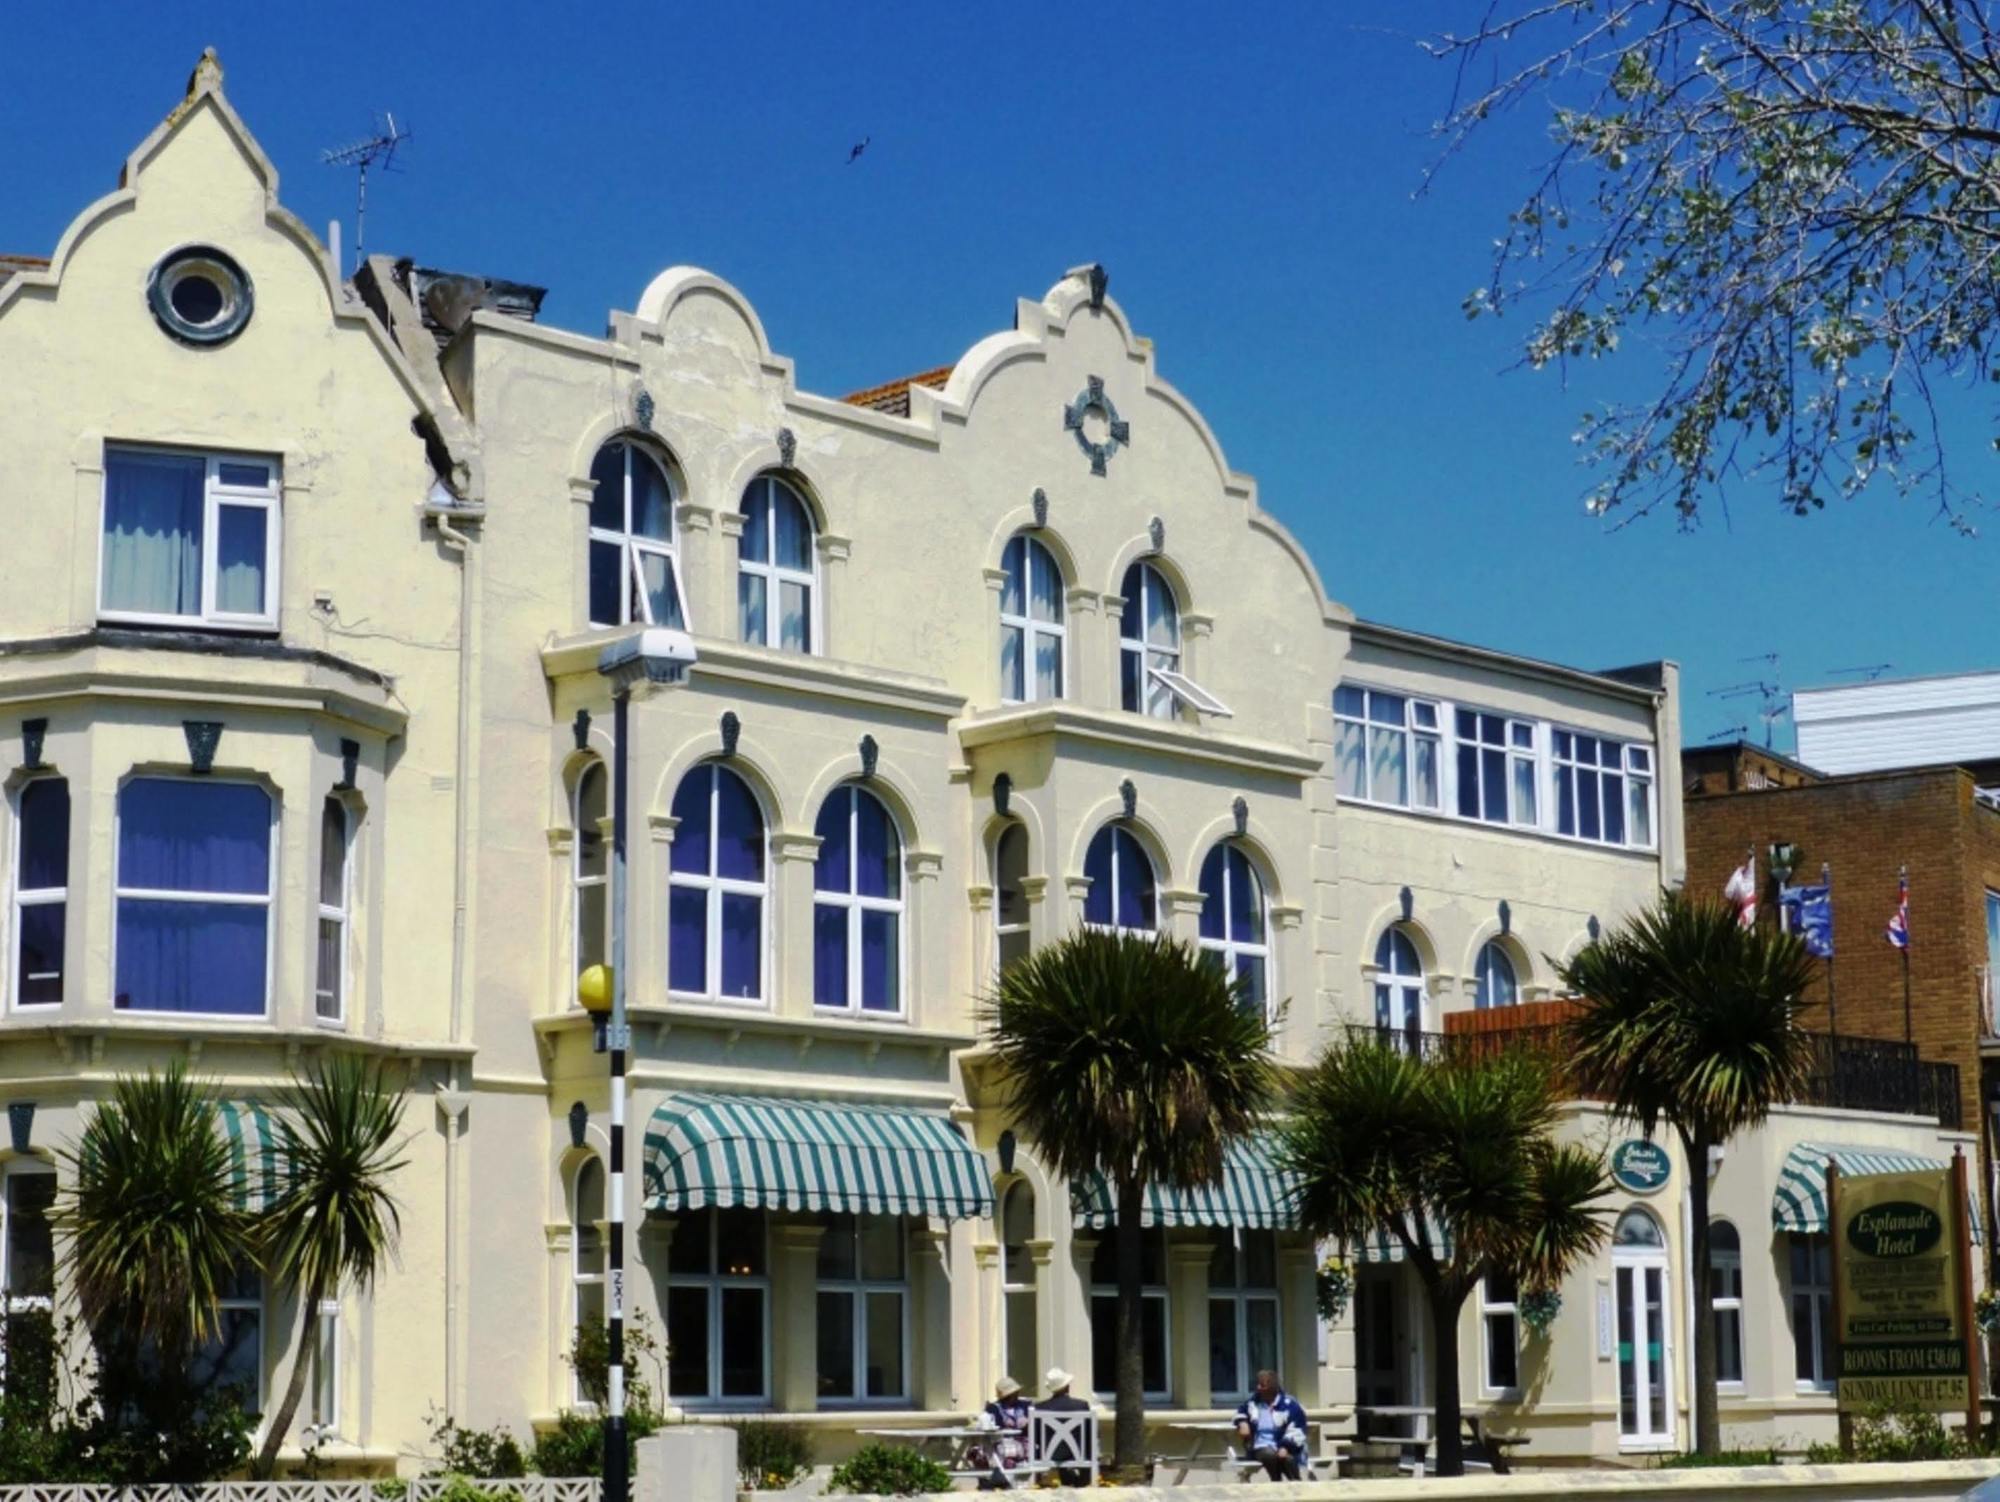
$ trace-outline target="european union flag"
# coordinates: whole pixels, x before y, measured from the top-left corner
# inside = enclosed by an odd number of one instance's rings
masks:
[[[1823,958],[1831,958],[1834,953],[1832,930],[1830,885],[1783,886],[1780,891],[1780,902],[1787,928],[1800,935],[1810,953]]]

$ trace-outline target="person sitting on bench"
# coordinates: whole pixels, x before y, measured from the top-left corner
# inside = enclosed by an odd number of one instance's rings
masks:
[[[1238,1408],[1235,1417],[1236,1431],[1247,1459],[1261,1463],[1272,1480],[1300,1480],[1307,1446],[1307,1417],[1302,1406],[1281,1388],[1276,1372],[1268,1369],[1258,1371],[1254,1393]]]

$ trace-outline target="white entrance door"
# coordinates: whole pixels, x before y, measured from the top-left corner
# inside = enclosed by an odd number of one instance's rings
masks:
[[[1667,1299],[1668,1265],[1665,1240],[1657,1222],[1644,1210],[1633,1208],[1620,1217],[1614,1235],[1613,1262],[1617,1328],[1617,1359],[1621,1445],[1632,1447],[1664,1447],[1674,1444],[1675,1406],[1672,1397],[1672,1357]]]

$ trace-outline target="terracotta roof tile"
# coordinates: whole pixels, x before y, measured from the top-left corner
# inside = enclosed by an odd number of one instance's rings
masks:
[[[0,283],[5,281],[16,272],[45,270],[50,264],[49,259],[45,257],[0,253]]]
[[[946,385],[956,365],[946,365],[846,395],[840,399],[846,404],[868,408],[895,416],[908,417],[910,413],[910,388],[919,385],[938,390]]]

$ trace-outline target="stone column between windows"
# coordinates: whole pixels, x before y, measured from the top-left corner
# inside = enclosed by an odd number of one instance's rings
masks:
[[[629,1223],[638,1271],[627,1279],[627,1321],[641,1314],[647,1318],[660,1347],[660,1366],[652,1367],[628,1354],[628,1375],[642,1377],[654,1390],[655,1403],[666,1406],[669,1397],[664,1363],[670,1340],[666,1327],[666,1283],[672,1242],[679,1222],[677,1216],[648,1215],[644,1209],[644,1172],[638,1152],[628,1157],[627,1177],[638,1181],[639,1203],[627,1209],[636,1219]],[[628,1119],[628,1150],[643,1142],[643,1116],[635,1136]],[[628,1353],[631,1326],[628,1322]],[[607,1302],[609,1297],[607,1260]]]
[[[1006,686],[1001,677],[1001,639],[1000,609],[1007,578],[1005,569],[991,567],[981,570],[990,598],[985,613],[985,635],[986,639],[985,668],[991,688],[988,703],[999,704],[1006,696]],[[1031,671],[1032,663],[1024,663],[1024,673]]]
[[[1052,917],[1053,909],[1045,903],[1049,880],[1046,876],[1037,875],[1024,878],[1021,884],[1022,895],[1028,906],[1029,943],[1032,949],[1054,941],[1059,931],[1059,917]],[[1035,853],[1031,850],[1031,860]]]
[[[1171,1240],[1167,1247],[1171,1366],[1170,1379],[1179,1407],[1202,1410],[1211,1406],[1208,1316],[1209,1276],[1214,1247],[1204,1234],[1197,1239]],[[1227,1395],[1214,1395],[1217,1402]]]
[[[909,971],[903,978],[904,1013],[910,1026],[922,1026],[934,1021],[925,982],[931,967],[927,962],[927,949],[944,938],[944,925],[927,922],[942,867],[942,856],[939,852],[910,850],[905,855],[906,888],[903,945]]]
[[[848,565],[851,554],[851,538],[831,533],[822,533],[814,540],[819,562],[816,653],[825,656],[836,656],[835,645],[841,640],[839,606],[846,596]]]
[[[1106,660],[1116,665],[1118,645],[1117,618],[1112,616],[1108,628],[1109,657],[1105,652],[1107,627],[1102,611],[1103,598],[1087,588],[1073,587],[1066,591],[1067,656],[1063,698],[1073,703],[1088,704],[1100,702],[1094,695]]]
[[[682,550],[682,566],[690,595],[710,602],[718,618],[693,621],[693,605],[683,602],[692,624],[704,633],[730,642],[741,638],[736,613],[737,591],[734,576],[737,559],[736,539],[741,535],[744,518],[739,508],[722,510],[683,502],[676,506],[676,538]]]
[[[913,1370],[909,1375],[908,1389],[919,1408],[930,1411],[948,1411],[954,1408],[951,1374],[952,1290],[947,1268],[948,1229],[913,1217],[909,1231],[910,1347]]]
[[[824,1220],[773,1216],[770,1234],[771,1268],[770,1320],[772,1369],[769,1378],[774,1409],[780,1412],[801,1413],[814,1411],[818,1407],[817,1348],[817,1258],[827,1228]]]
[[[1161,931],[1175,938],[1192,942],[1198,940],[1200,916],[1203,904],[1203,897],[1199,890],[1163,888],[1159,891]]]
[[[1075,1376],[1073,1394],[1087,1399],[1095,1390],[1091,1312],[1092,1268],[1100,1237],[1112,1234],[1080,1226],[1070,1239],[1071,1277],[1059,1281],[1065,1284],[1060,1300],[1061,1308],[1051,1348],[1040,1357],[1047,1367],[1060,1366]]]
[[[972,1247],[973,1280],[977,1313],[974,1369],[982,1375],[990,1372],[996,1375],[1004,1371],[1001,1354],[1006,1315],[1000,1247],[993,1241],[976,1241]],[[971,1390],[967,1406],[978,1407],[990,1397],[990,1390],[981,1383]],[[959,1349],[954,1354],[962,1361],[966,1353]]]
[[[545,1223],[544,1230],[548,1261],[550,1307],[556,1312],[553,1321],[553,1338],[549,1341],[545,1377],[548,1411],[557,1411],[570,1406],[569,1367],[564,1358],[571,1347],[575,1331],[571,1328],[574,1310],[572,1274],[573,1232],[567,1221]],[[368,1384],[364,1375],[362,1391],[367,1391]]]
[[[1211,614],[1200,612],[1184,611],[1180,618],[1182,639],[1181,646],[1181,671],[1195,683],[1206,686],[1202,674],[1206,664],[1208,642],[1212,636],[1214,620]]]
[[[1322,1406],[1318,1344],[1318,1320],[1315,1290],[1316,1261],[1312,1242],[1298,1233],[1280,1233],[1276,1256],[1279,1299],[1281,1379],[1285,1387],[1309,1409]]]
[[[1068,900],[1068,911],[1052,914],[1054,927],[1045,937],[1051,942],[1066,929],[1080,927],[1084,921],[1085,905],[1092,882],[1090,878],[1078,875],[1063,877],[1063,884]],[[1039,933],[1035,936],[1039,943],[1045,936]]]
[[[817,835],[790,833],[772,834],[769,843],[772,861],[768,921],[771,934],[804,936],[805,942],[785,942],[781,936],[766,960],[771,972],[767,999],[774,1013],[804,1019],[814,1015],[814,947],[810,940],[813,916],[814,872],[821,841]]]
[[[1062,1324],[1058,1317],[1058,1299],[1053,1266],[1054,1240],[1045,1238],[1031,1239],[1024,1244],[1031,1261],[1034,1288],[1037,1368],[1030,1376],[1035,1380],[1054,1363],[1056,1346]],[[1064,1363],[1070,1371],[1079,1371],[1078,1367]],[[1052,1206],[1048,1213],[1055,1213]]]
[[[644,818],[649,840],[644,848],[635,841],[628,853],[627,965],[627,1001],[629,1006],[664,1006],[668,995],[667,952],[669,888],[672,852],[679,820],[668,813],[647,813]],[[631,791],[636,807],[642,786],[652,787],[655,779],[650,775],[642,782],[635,773]],[[604,940],[607,964],[610,958],[609,933]],[[647,858],[638,858],[641,848],[648,852]]]

